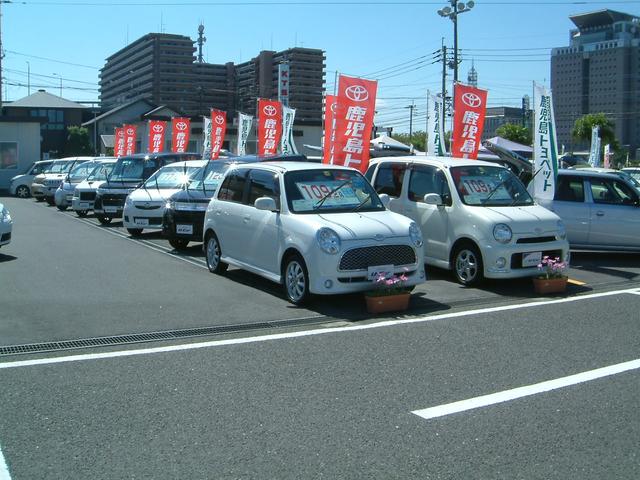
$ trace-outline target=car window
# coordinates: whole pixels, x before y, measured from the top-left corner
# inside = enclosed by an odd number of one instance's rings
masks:
[[[409,184],[409,200],[416,202],[423,201],[424,195],[430,193],[435,193],[439,195],[444,199],[450,199],[450,190],[444,174],[441,170],[434,166],[416,165],[412,169]]]
[[[374,187],[378,193],[384,193],[394,197],[399,197],[401,193],[404,176],[407,166],[405,163],[387,163],[380,166],[377,173]]]
[[[278,178],[276,173],[264,170],[251,170],[249,177],[250,181],[248,205],[253,205],[256,199],[262,197],[269,197],[274,199],[278,205],[279,201],[279,191],[277,179]]]
[[[584,187],[582,178],[578,177],[566,176],[562,175],[558,177],[554,199],[559,201],[580,202],[584,202]]]
[[[237,169],[232,172],[226,177],[221,186],[217,198],[221,200],[242,203],[246,181],[247,169]]]
[[[605,179],[591,178],[590,180],[592,196],[594,203],[601,204],[633,204],[637,202],[637,196],[631,187],[620,181]]]

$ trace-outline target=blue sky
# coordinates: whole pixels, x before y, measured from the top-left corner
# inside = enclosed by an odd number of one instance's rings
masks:
[[[27,95],[28,69],[33,92],[39,87],[59,96],[62,78],[62,96],[75,101],[97,101],[98,71],[108,56],[145,34],[159,32],[187,35],[195,40],[199,23],[205,24],[205,59],[210,63],[245,62],[264,50],[282,50],[296,46],[323,49],[326,53],[326,79],[328,93],[332,92],[336,72],[379,80],[376,124],[402,131],[408,130],[410,103],[415,103],[413,130],[423,129],[426,90],[440,90],[442,66],[433,62],[433,53],[444,44],[453,49],[453,23],[436,12],[449,3],[445,0],[345,2],[316,0],[278,1],[199,1],[141,0],[122,1],[70,0],[12,0],[16,3],[2,3],[3,99],[16,100]],[[479,87],[489,89],[489,106],[519,106],[523,95],[531,94],[533,81],[549,85],[549,57],[551,48],[569,45],[570,15],[605,9],[611,9],[640,16],[640,1],[563,1],[477,0],[472,10],[459,16],[460,81],[465,81],[473,59],[477,71]]]

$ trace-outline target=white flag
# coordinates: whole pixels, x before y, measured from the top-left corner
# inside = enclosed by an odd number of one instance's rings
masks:
[[[428,91],[427,96],[427,146],[426,153],[430,155],[444,156],[446,153],[444,142],[444,129],[443,122],[444,104],[441,95],[432,95]]]
[[[245,114],[239,112],[239,122],[237,144],[237,155],[246,155],[246,146],[248,137],[252,126],[253,116]]]
[[[534,163],[533,194],[535,199],[541,202],[547,202],[553,200],[555,191],[555,183],[558,167],[557,142],[551,92],[547,90],[544,86],[534,85]]]
[[[203,117],[203,159],[209,160],[211,157],[211,119],[207,117]]]
[[[593,167],[600,167],[600,144],[601,146],[599,135],[599,126],[595,125],[592,129],[591,145],[589,159],[589,164]]]
[[[606,144],[604,147],[604,168],[611,168],[611,155],[610,144]]]
[[[280,150],[283,155],[287,155],[298,154],[293,137],[293,127],[296,110],[283,105],[282,110],[282,120],[283,126]]]

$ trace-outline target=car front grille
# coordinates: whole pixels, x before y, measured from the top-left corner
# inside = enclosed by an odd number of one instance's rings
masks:
[[[127,195],[121,195],[107,194],[102,197],[102,204],[105,206],[113,206],[122,207],[124,204]]]
[[[553,236],[545,236],[543,237],[539,237],[521,238],[516,241],[517,244],[525,244],[540,243],[553,242],[557,239]]]
[[[95,190],[90,192],[80,192],[80,200],[92,201],[95,200],[96,194]]]
[[[412,265],[416,263],[416,257],[414,249],[408,245],[385,245],[381,246],[376,246],[355,248],[344,253],[340,261],[339,270],[343,271],[360,270],[366,270],[369,266],[392,265],[396,266],[405,265]]]
[[[516,253],[511,256],[511,261],[510,265],[512,270],[516,270],[526,268],[537,268],[535,267],[522,267],[522,261],[523,253]],[[562,250],[552,250],[550,251],[542,251],[542,257],[547,256],[553,258],[557,257],[562,259]]]

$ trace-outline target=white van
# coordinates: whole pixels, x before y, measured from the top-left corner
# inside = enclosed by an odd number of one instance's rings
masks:
[[[28,168],[24,174],[18,175],[12,178],[10,185],[10,194],[20,198],[27,198],[31,196],[31,186],[35,177],[44,172],[47,167],[53,163],[53,160],[45,160],[43,161],[36,161]]]
[[[557,257],[568,263],[569,247],[563,222],[556,214],[535,203],[520,180],[506,168],[489,162],[447,157],[412,156],[376,159],[372,161],[366,175],[378,193],[387,193],[390,197],[389,209],[407,216],[421,226],[424,243],[425,263],[454,271],[457,281],[465,285],[476,284],[484,278],[513,278],[531,276],[538,274],[538,265],[544,256]]]

